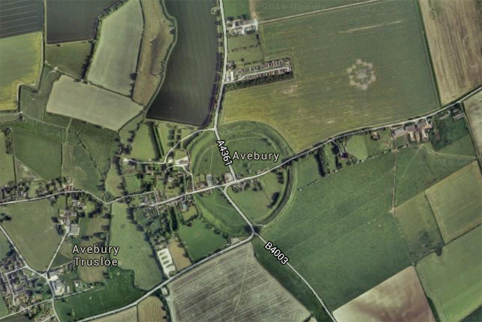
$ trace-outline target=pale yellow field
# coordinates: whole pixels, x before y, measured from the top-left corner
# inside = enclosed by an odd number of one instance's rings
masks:
[[[58,114],[78,119],[107,128],[112,130],[117,131],[126,123],[141,112],[142,107],[128,98],[100,88],[93,85],[88,85],[78,82],[67,76],[61,76],[59,80],[54,83],[52,90],[47,103],[47,112]]]
[[[182,246],[177,238],[176,238],[169,244],[168,248],[170,253],[172,257],[177,270],[179,271],[191,265],[191,261],[190,261],[189,257],[185,256],[186,253],[184,248]]]
[[[461,96],[470,90],[482,84],[482,57],[481,53],[482,43],[482,13],[477,0],[419,0],[422,12],[431,55],[442,103],[445,104]]]
[[[141,6],[139,0],[128,0],[112,13],[105,17],[102,21],[100,31],[100,37],[90,66],[87,75],[87,79],[95,84],[124,95],[131,96],[136,73],[139,53],[144,24]]]
[[[167,321],[167,313],[163,308],[163,304],[157,297],[151,296],[144,300],[138,305],[137,318],[137,322],[163,322]]]
[[[25,84],[35,86],[41,67],[42,32],[36,32],[17,36],[0,39],[0,69],[1,73],[0,82],[0,111],[5,110],[15,110],[17,107],[17,92],[19,84]]]
[[[402,322],[415,322],[413,321],[435,322],[435,319],[428,303],[414,267],[410,266],[363,294],[334,311],[333,314],[338,322],[358,322],[362,321],[379,322],[391,321]]]

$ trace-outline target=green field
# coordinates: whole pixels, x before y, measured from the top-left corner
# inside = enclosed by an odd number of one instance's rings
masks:
[[[482,304],[482,281],[481,277],[482,257],[482,243],[480,242],[482,237],[482,226],[480,226],[452,242],[443,248],[442,255],[438,257],[434,252],[419,262],[418,261],[416,268],[427,296],[431,299],[436,309],[441,322],[448,322],[459,321],[471,313]]]
[[[433,126],[433,131],[435,135],[431,135],[430,138],[436,152],[443,149],[447,146],[452,145],[461,139],[470,134],[469,128],[465,118],[460,118],[456,120],[451,116],[445,117],[444,119],[444,114],[439,114],[434,117]]]
[[[388,212],[391,208],[391,191],[394,175],[394,154],[387,154],[347,168],[327,177],[319,177],[317,161],[312,156],[295,164],[295,184],[288,204],[277,217],[261,230],[263,237],[270,241],[289,257],[290,262],[307,280],[324,300],[330,309],[335,309],[380,283],[411,264],[409,252],[397,229],[394,217]]]
[[[2,317],[10,313],[10,312],[4,300],[3,296],[0,295],[0,317]]]
[[[260,25],[260,32],[264,55],[267,60],[286,57],[292,58],[294,79],[232,91],[226,94],[222,123],[228,123],[243,120],[259,121],[270,125],[284,137],[293,150],[300,151],[326,138],[349,130],[406,119],[436,109],[439,104],[423,37],[421,24],[416,1],[383,1],[350,8]]]
[[[264,242],[258,238],[254,238],[252,242],[253,247],[257,261],[274,277],[299,301],[314,315],[318,322],[332,322],[331,318],[326,313],[323,307],[303,281],[286,265],[280,265],[279,261],[269,252],[264,249]]]
[[[0,48],[2,48],[0,55],[0,69],[2,72],[2,77],[0,77],[0,111],[5,110],[13,110],[17,108],[17,87],[21,84],[35,85],[41,68],[42,32],[33,33],[0,39]]]
[[[182,226],[178,232],[180,238],[185,246],[190,259],[194,262],[207,256],[222,248],[227,244],[227,240],[220,234],[216,234],[211,228],[206,227],[207,224],[200,219],[191,220],[191,226]]]
[[[56,125],[63,127],[67,127],[70,119],[64,116],[47,113],[45,113],[47,102],[54,82],[60,78],[61,74],[58,72],[45,65],[42,71],[40,83],[37,91],[29,88],[24,87],[20,92],[20,110],[23,114],[23,115],[36,120]]]
[[[235,192],[231,189],[229,190],[229,194],[236,204],[253,223],[264,223],[270,219],[273,213],[277,211],[283,199],[287,197],[286,185],[279,182],[275,173],[270,173],[258,178],[261,188],[252,186],[243,191]],[[286,178],[284,178],[286,184]]]
[[[472,140],[472,138],[470,134],[468,134],[463,137],[457,140],[451,144],[439,150],[440,153],[457,155],[458,156],[470,156],[472,157],[476,155],[474,144]]]
[[[354,156],[355,157],[359,160],[366,160],[368,157],[368,149],[366,144],[366,140],[365,136],[357,135],[350,137],[347,142],[346,147],[347,152]]]
[[[62,75],[54,84],[48,101],[46,110],[48,112],[78,119],[116,131],[141,112],[142,106],[138,105],[128,98],[100,88],[96,86],[79,82],[67,76]]]
[[[102,184],[102,178],[89,153],[82,145],[78,144],[74,145],[70,144],[63,144],[63,153],[62,176],[66,177],[70,177],[75,188],[88,191],[100,197],[102,196],[104,190],[100,187]]]
[[[105,174],[108,170],[110,166],[110,160],[119,149],[119,143],[116,142],[119,137],[117,133],[111,130],[100,128],[93,125],[76,120],[73,120],[69,130],[72,132],[68,135],[78,135],[82,144],[86,147],[97,168],[101,174]]]
[[[62,43],[53,45],[46,45],[45,50],[45,59],[46,63],[75,78],[80,79],[84,76],[84,72],[88,64],[92,49],[92,43],[88,41],[81,41],[79,42]]]
[[[475,156],[461,156],[434,151],[433,147],[429,142],[416,147],[410,147],[399,150],[397,154],[397,173],[395,195],[395,205],[398,206],[431,186],[446,177],[469,164],[475,159]],[[458,144],[458,140],[453,144]]]
[[[478,164],[476,161],[449,176],[435,185],[426,190],[426,195],[439,226],[443,238],[446,244],[463,234],[482,223],[482,176]]]
[[[276,163],[272,160],[233,160],[233,168],[238,175],[246,176],[256,174],[257,171],[270,168],[282,162],[282,160],[293,153],[281,136],[272,129],[267,126],[260,123],[250,122],[240,122],[220,127],[220,134],[222,139],[226,141],[225,145],[228,149],[232,157],[235,150],[239,153],[251,153],[256,150],[259,153],[279,153],[280,155]],[[214,133],[210,131],[200,134],[189,147],[189,151],[192,159],[192,171],[194,175],[203,174],[211,174],[216,177],[221,175],[229,171],[228,167],[224,165]]]
[[[240,236],[249,233],[245,230],[246,226],[246,223],[238,213],[232,206],[221,191],[215,189],[211,194],[202,196],[195,195],[195,201],[204,219],[217,229],[226,234],[234,236]]]
[[[262,62],[264,58],[263,52],[261,46],[256,34],[248,34],[250,35],[237,36],[233,36],[228,38],[228,60],[236,62],[237,67],[242,67],[242,65],[247,64],[258,62]]]
[[[246,16],[248,19],[250,16],[250,11],[249,4],[248,0],[224,0],[223,3],[224,13],[226,18],[235,18],[241,16]]]
[[[147,161],[157,159],[160,157],[158,151],[154,133],[153,124],[149,123],[143,123],[138,130],[135,135],[134,140],[132,143],[132,150],[128,157],[144,161]]]
[[[0,235],[0,261],[2,261],[10,250],[10,245],[8,240],[6,236],[2,233]]]
[[[104,282],[102,286],[98,286],[92,290],[68,297],[55,300],[55,307],[61,321],[76,321],[98,314],[104,313],[127,305],[133,302],[142,296],[143,292],[133,287],[133,281],[134,277],[132,272],[128,272],[117,269],[111,269],[110,274],[112,277]]]
[[[194,175],[205,174],[211,174],[215,177],[220,176],[229,171],[229,167],[225,166],[221,156],[220,156],[215,134],[211,131],[207,132],[204,132],[194,139],[194,141],[189,145],[188,149],[191,156],[191,171]]]
[[[128,219],[127,205],[116,203],[112,205],[111,237],[110,242],[110,246],[119,246],[120,250],[117,256],[121,268],[126,269],[131,269],[135,272],[134,285],[141,289],[149,290],[162,281],[162,273],[153,250],[148,242],[146,241],[144,232],[140,231],[137,226]]]
[[[102,20],[100,27],[100,39],[96,46],[94,55],[88,71],[87,78],[90,82],[127,96],[131,96],[137,68],[138,57],[143,30],[143,18],[141,6],[139,0],[129,0],[118,9],[104,18]]]
[[[389,151],[393,148],[393,140],[391,135],[391,131],[388,129],[380,130],[376,131],[379,136],[378,140],[371,139],[371,134],[364,134],[366,146],[367,148],[369,158],[370,157],[376,156],[382,153]]]
[[[0,131],[0,187],[7,185],[10,182],[15,182],[15,178],[14,159],[13,154],[6,154],[6,139],[4,131]]]
[[[37,270],[45,270],[55,252],[57,247],[63,237],[57,233],[52,217],[57,216],[57,210],[50,206],[49,201],[45,200],[15,204],[0,208],[0,212],[5,212],[12,218],[11,221],[4,221],[2,225],[21,253],[31,267]]]
[[[12,127],[13,137],[13,142],[15,157],[21,161],[38,175],[44,179],[48,180],[60,177],[61,173],[62,147],[61,148],[62,136],[62,131],[58,128],[35,122],[25,122]]]
[[[253,1],[256,14],[261,20],[265,20],[283,17],[298,14],[337,7],[367,1],[365,0],[336,0],[324,1],[302,0],[298,0],[295,2],[288,0],[256,0],[258,1]]]
[[[106,190],[109,193],[113,196],[117,197],[122,195],[123,193],[122,187],[123,183],[121,176],[117,173],[117,166],[113,164],[111,164],[110,168],[107,174],[105,182]]]
[[[137,192],[139,192],[141,189],[141,182],[139,178],[137,178],[137,175],[127,175],[129,176],[124,176],[126,191],[131,194]]]
[[[422,192],[401,205],[395,208],[395,217],[402,232],[404,238],[410,251],[413,261],[416,262],[424,257],[428,254],[440,248],[444,245],[440,231],[429,203],[424,192]]]

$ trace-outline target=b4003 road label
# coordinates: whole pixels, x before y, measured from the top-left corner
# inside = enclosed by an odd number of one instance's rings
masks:
[[[232,162],[233,162],[228,149],[225,145],[225,141],[223,140],[218,140],[217,142],[219,149],[221,155],[224,162],[225,166],[228,166],[232,164]]]
[[[271,252],[271,253],[281,264],[285,265],[288,261],[289,260],[287,256],[283,253],[282,253],[280,249],[273,245],[272,242],[268,241],[265,245],[264,248],[267,250]]]

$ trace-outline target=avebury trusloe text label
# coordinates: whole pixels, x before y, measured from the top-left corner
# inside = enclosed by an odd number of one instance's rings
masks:
[[[113,256],[117,256],[120,246],[99,246],[95,245],[91,246],[79,246],[75,244],[74,245],[72,250],[72,254],[108,254]],[[73,259],[75,267],[76,266],[118,266],[118,259],[109,259],[108,257],[100,256],[100,258],[90,259],[83,259],[75,255]]]

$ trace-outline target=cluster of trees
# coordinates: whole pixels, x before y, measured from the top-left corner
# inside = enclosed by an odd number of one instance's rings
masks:
[[[226,85],[226,90],[233,90],[245,88],[253,86],[261,85],[280,81],[288,80],[293,78],[294,76],[293,72],[288,72],[290,73],[286,73],[277,75],[262,77],[250,80],[237,82],[238,83],[231,83]]]
[[[13,147],[12,143],[11,130],[10,128],[6,128],[4,131],[5,137],[6,153],[8,154],[12,154],[13,152]]]

